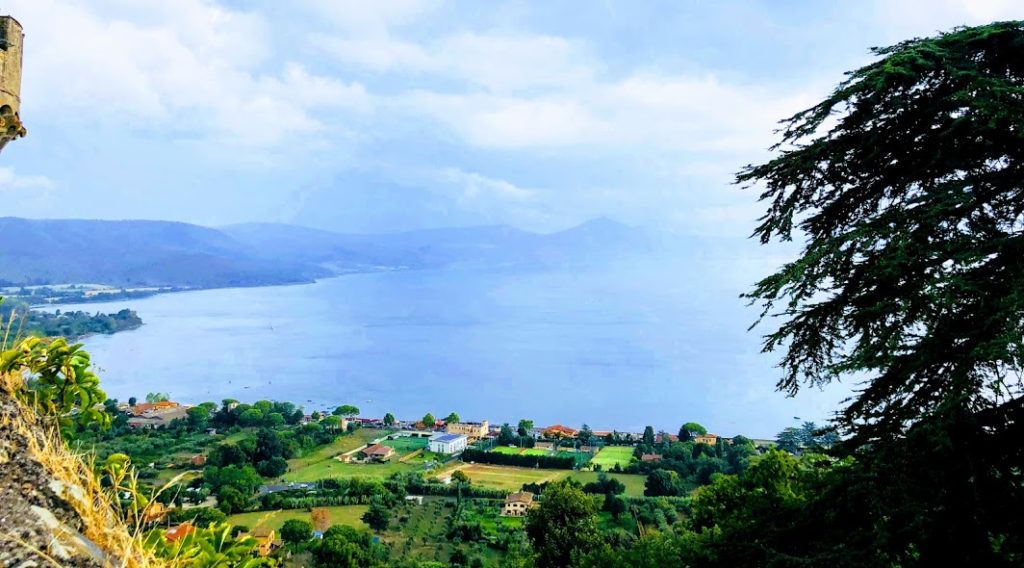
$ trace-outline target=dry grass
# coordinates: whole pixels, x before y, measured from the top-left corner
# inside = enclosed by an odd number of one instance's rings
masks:
[[[83,534],[107,554],[107,565],[112,567],[139,568],[172,567],[176,562],[158,559],[143,547],[141,511],[123,511],[108,491],[103,488],[93,471],[90,457],[71,451],[55,428],[19,399],[16,394],[22,387],[22,377],[16,373],[0,374],[0,388],[5,396],[19,407],[19,411],[3,417],[0,426],[27,439],[27,452],[44,467],[53,480],[64,485],[63,497],[84,522]],[[138,491],[131,468],[126,468],[115,487],[127,491]],[[46,559],[53,560],[41,551],[35,551]],[[9,539],[13,535],[0,535]]]

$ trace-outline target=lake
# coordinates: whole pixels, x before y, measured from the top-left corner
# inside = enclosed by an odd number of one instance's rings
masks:
[[[620,260],[609,266],[551,270],[455,268],[346,275],[305,285],[199,291],[59,308],[108,312],[127,307],[137,310],[145,323],[141,329],[85,339],[108,395],[122,400],[154,391],[168,392],[175,400],[193,403],[234,398],[249,402],[263,398],[293,401],[311,411],[348,403],[361,407],[364,416],[380,416],[389,411],[403,419],[420,417],[428,411],[439,417],[456,410],[464,420],[516,421],[524,416],[538,423],[638,431],[648,424],[674,433],[682,422],[696,420],[718,434],[769,437],[796,421],[825,419],[848,390],[840,385],[825,392],[810,389],[792,399],[774,391],[776,356],[760,354],[759,333],[745,331],[757,314],[737,297],[750,281],[748,266],[724,260],[676,262],[663,259]]]

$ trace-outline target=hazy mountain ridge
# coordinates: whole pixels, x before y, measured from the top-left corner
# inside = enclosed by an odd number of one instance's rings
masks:
[[[156,221],[34,220],[0,217],[0,280],[15,284],[96,283],[127,287],[146,286],[220,287],[291,283],[306,281],[329,273],[313,265],[289,262],[271,262],[248,255],[235,240],[218,230],[184,223]]]
[[[647,233],[607,219],[594,220],[558,233],[538,234],[503,225],[431,229],[381,234],[346,234],[287,224],[251,223],[214,228],[177,222],[159,221],[37,220],[8,217],[0,219],[0,281],[12,284],[94,283],[125,287],[150,286],[211,287],[265,285],[304,282],[329,275],[371,270],[425,268],[470,264],[485,266],[520,265],[555,265],[598,261],[620,252],[649,248]]]
[[[289,255],[307,262],[336,263],[347,260],[356,264],[410,268],[438,267],[459,264],[498,265],[523,264],[544,265],[594,261],[625,250],[642,250],[651,246],[646,232],[606,219],[590,221],[564,231],[546,234],[535,233],[503,225],[426,229],[402,232],[374,234],[346,234],[281,224],[247,224],[227,226],[220,228],[247,247],[250,253],[257,257],[276,258]]]

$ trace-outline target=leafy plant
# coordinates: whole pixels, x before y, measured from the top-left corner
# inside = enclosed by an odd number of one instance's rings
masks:
[[[17,376],[22,379],[20,387],[14,393],[43,415],[56,418],[63,434],[72,435],[75,426],[84,427],[95,425],[104,428],[110,425],[110,417],[102,408],[107,394],[99,387],[99,378],[90,369],[91,362],[89,354],[82,349],[82,344],[69,344],[65,338],[50,338],[28,337],[17,342],[12,348],[0,352],[0,375]]]
[[[254,537],[245,537],[237,538],[232,535],[232,526],[227,524],[211,524],[205,528],[196,528],[185,536],[175,541],[171,541],[165,538],[163,530],[153,530],[146,536],[145,546],[159,558],[171,560],[177,565],[188,566],[192,568],[271,568],[279,565],[277,559],[254,557],[253,553],[258,543]]]

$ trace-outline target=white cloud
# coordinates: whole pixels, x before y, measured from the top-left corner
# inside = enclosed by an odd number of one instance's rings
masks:
[[[424,48],[414,43],[397,40],[387,37],[348,38],[323,34],[312,34],[309,39],[311,44],[321,49],[343,63],[351,64],[378,72],[397,70],[415,70],[429,68],[433,66],[431,57]]]
[[[522,98],[483,94],[444,94],[420,91],[398,97],[393,101],[401,108],[437,119],[456,132],[469,144],[489,148],[521,148],[583,144],[607,137],[608,128],[583,105],[573,97],[550,97]]]
[[[583,43],[552,35],[459,33],[421,44],[398,38],[389,33],[369,35],[362,31],[344,31],[334,35],[318,33],[308,37],[309,43],[341,62],[378,73],[397,72],[432,75],[459,81],[471,87],[480,87],[497,92],[563,86],[590,81],[599,66],[588,54]]]
[[[363,0],[300,0],[299,4],[303,5],[319,17],[326,18],[330,23],[349,31],[354,31],[364,35],[375,35],[386,34],[390,29],[407,25],[436,10],[444,4],[441,0],[390,0],[386,2],[370,2]]]
[[[401,18],[383,14],[367,30],[350,24],[336,29],[335,35],[315,34],[308,41],[343,64],[378,73],[417,77],[418,87],[389,97],[389,103],[415,117],[429,117],[445,125],[469,145],[493,149],[520,149],[602,145],[611,147],[646,146],[650,148],[738,151],[761,150],[773,142],[772,131],[777,120],[812,104],[814,99],[795,86],[766,86],[722,81],[712,73],[673,74],[636,69],[620,77],[609,77],[604,65],[585,41],[560,36],[508,31],[462,31],[418,42],[395,31],[396,21],[403,26],[425,10],[401,11]],[[366,14],[356,14],[354,20],[366,20]]]
[[[55,183],[46,176],[36,175],[23,176],[17,174],[13,168],[7,167],[0,167],[0,191],[29,191],[48,190],[55,187]]]
[[[487,93],[453,94],[419,91],[396,98],[397,105],[431,116],[448,126],[470,144],[483,147],[516,149],[575,146],[589,147],[602,146],[624,148],[643,145],[650,151],[661,149],[738,152],[761,151],[775,140],[772,132],[776,121],[812,104],[816,98],[808,93],[751,85],[723,83],[713,76],[658,76],[646,74],[632,76],[619,81],[583,83],[535,96],[516,96]]]
[[[492,178],[473,172],[467,172],[457,168],[445,168],[441,173],[442,180],[453,183],[462,188],[462,197],[463,201],[494,197],[499,199],[520,200],[528,199],[536,193],[534,190],[523,188],[503,179]]]
[[[497,92],[548,87],[566,87],[591,81],[599,66],[590,56],[582,43],[557,36],[525,34],[493,34],[463,33],[444,38],[433,47],[435,70]]]
[[[90,122],[113,118],[136,127],[249,146],[272,146],[296,135],[321,131],[326,127],[311,110],[329,104],[356,110],[367,110],[369,101],[361,85],[345,83],[333,78],[314,76],[296,63],[282,65],[283,71],[274,69],[270,48],[273,37],[260,15],[229,10],[206,0],[180,0],[173,3],[146,3],[144,10],[138,4],[117,2],[90,9],[81,4],[60,0],[21,0],[10,6],[27,30],[24,81],[24,107],[36,107],[63,120]]]
[[[889,0],[876,0],[869,13],[873,23],[885,30],[892,43],[913,37],[921,37],[933,35],[939,31],[946,31],[958,25],[980,25],[999,20],[1020,19],[1024,14],[1020,0],[903,0],[896,2]]]

